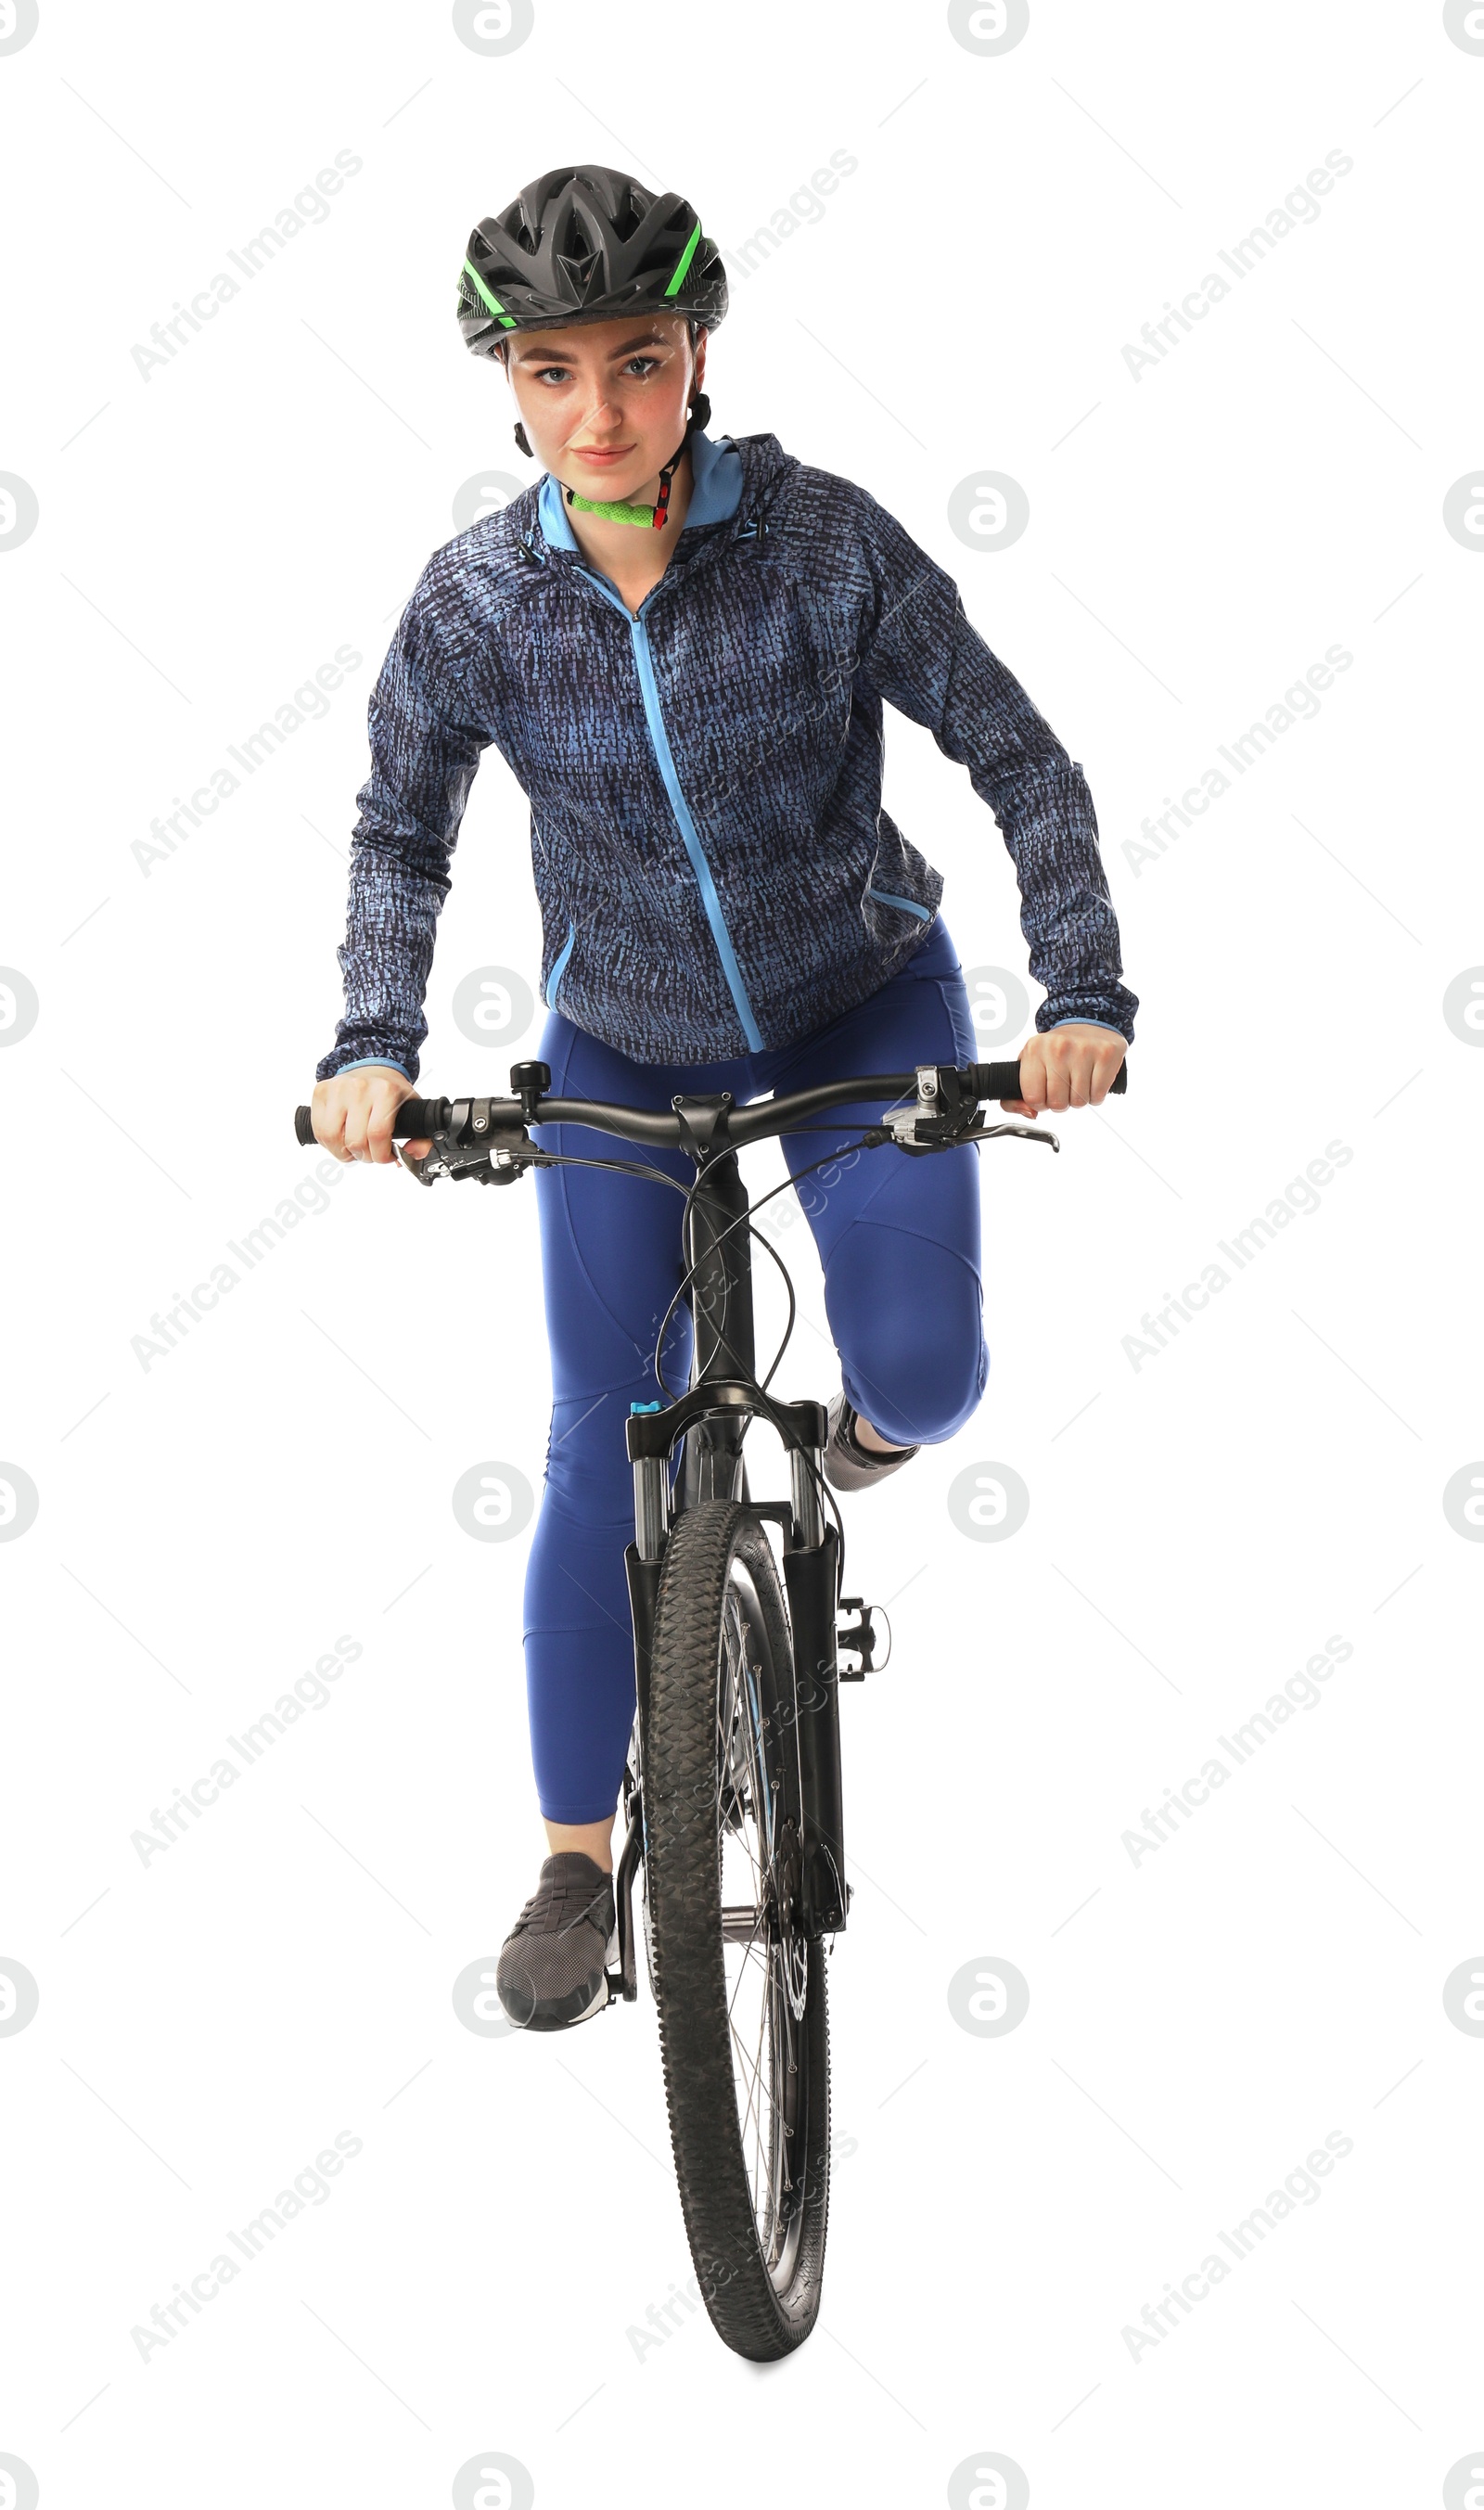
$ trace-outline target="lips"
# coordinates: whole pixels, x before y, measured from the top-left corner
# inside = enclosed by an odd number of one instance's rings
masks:
[[[631,446],[610,449],[575,448],[575,458],[599,467],[605,467],[628,458],[636,448]]]

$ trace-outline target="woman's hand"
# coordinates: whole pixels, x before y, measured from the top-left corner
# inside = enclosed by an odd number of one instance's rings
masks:
[[[340,1161],[367,1160],[381,1164],[392,1163],[399,1157],[392,1130],[397,1110],[405,1099],[419,1095],[417,1085],[394,1066],[366,1065],[316,1084],[310,1109],[316,1139]],[[427,1156],[433,1145],[426,1140],[406,1143],[406,1151],[413,1157]]]
[[[1071,1022],[1032,1037],[1022,1048],[1019,1060],[1023,1097],[1000,1102],[1007,1112],[1025,1117],[1102,1103],[1126,1055],[1126,1044],[1117,1032],[1091,1023]]]

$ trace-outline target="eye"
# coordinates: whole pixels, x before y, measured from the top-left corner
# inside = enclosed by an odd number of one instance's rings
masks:
[[[640,371],[639,379],[643,380],[663,363],[661,360],[646,353],[637,353],[626,362],[624,372]],[[543,385],[552,381],[558,385],[571,379],[572,370],[560,364],[553,364],[531,370],[534,379]]]

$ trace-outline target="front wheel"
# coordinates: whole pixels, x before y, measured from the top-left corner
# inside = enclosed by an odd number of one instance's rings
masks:
[[[788,1618],[773,1554],[760,1522],[735,1502],[711,1499],[680,1513],[667,1540],[657,1600],[644,1749],[645,1846],[656,2000],[677,2181],[699,2287],[717,2334],[738,2353],[757,2361],[783,2357],[811,2333],[819,2305],[828,2201],[829,2074],[824,1946],[801,1933],[802,1848],[796,1693]]]

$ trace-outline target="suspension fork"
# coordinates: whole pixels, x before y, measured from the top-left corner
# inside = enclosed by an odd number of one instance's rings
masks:
[[[754,1503],[754,1514],[781,1516],[784,1534],[783,1568],[794,1654],[794,1717],[798,1742],[804,1844],[803,1909],[805,1930],[813,1937],[844,1928],[852,1892],[844,1873],[843,1811],[836,1640],[840,1561],[838,1535],[823,1516],[818,1488],[828,1418],[824,1404],[810,1399],[774,1404],[767,1416],[788,1448],[792,1496],[789,1505]],[[718,1377],[705,1379],[670,1405],[632,1413],[627,1426],[628,1448],[634,1474],[636,1538],[625,1554],[634,1630],[636,1684],[643,1732],[647,1720],[655,1611],[670,1519],[668,1460],[677,1442],[702,1425],[740,1431],[757,1411],[754,1388]]]

